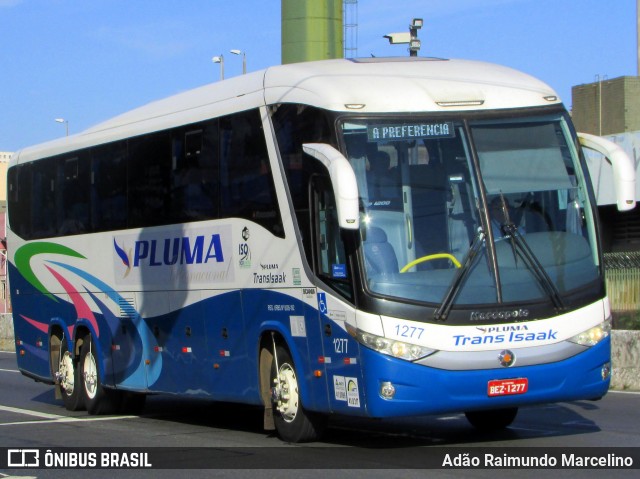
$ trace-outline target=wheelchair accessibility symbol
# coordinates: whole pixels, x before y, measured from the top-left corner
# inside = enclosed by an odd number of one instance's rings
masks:
[[[319,312],[323,314],[327,314],[327,312],[326,293],[318,293],[317,296],[318,302]]]

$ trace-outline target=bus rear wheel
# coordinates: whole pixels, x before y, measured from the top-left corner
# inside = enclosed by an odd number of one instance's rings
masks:
[[[62,338],[58,365],[58,369],[55,375],[62,398],[65,408],[70,411],[76,411],[84,409],[84,397],[81,389],[81,377],[79,371],[79,365],[69,350],[66,338]]]
[[[518,412],[518,408],[505,408],[501,409],[474,411],[464,412],[468,421],[478,430],[484,432],[491,432],[500,430],[505,428],[512,424]]]
[[[116,413],[120,405],[121,399],[120,391],[104,388],[101,381],[99,371],[99,365],[91,334],[88,334],[84,339],[80,352],[80,363],[79,363],[81,390],[87,410],[91,415],[107,414]]]
[[[283,346],[276,346],[276,360],[272,362],[271,379],[271,398],[274,411],[274,419],[277,432],[283,441],[295,443],[315,441],[319,438],[324,430],[327,421],[326,416],[305,410],[301,402],[297,373],[293,362],[288,351]]]

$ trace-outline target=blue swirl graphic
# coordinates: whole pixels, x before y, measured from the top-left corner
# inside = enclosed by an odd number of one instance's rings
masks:
[[[162,357],[158,355],[158,360],[147,366],[141,356],[138,356],[138,363],[133,371],[129,367],[130,375],[121,382],[121,386],[130,386],[143,384],[146,376],[147,387],[151,387],[158,379],[162,369]],[[124,300],[114,289],[99,279],[82,270],[67,264],[51,261],[54,264],[74,273],[88,282],[93,285],[108,296],[111,300],[117,304],[121,304]],[[146,350],[151,351],[158,345],[152,332],[147,324],[139,314],[135,314],[132,320],[135,326],[136,331],[139,336],[136,340],[141,342]]]
[[[116,251],[116,252],[121,259],[124,265],[128,268],[130,267],[130,261],[128,256],[124,250],[117,244],[115,238],[114,239],[114,247]]]

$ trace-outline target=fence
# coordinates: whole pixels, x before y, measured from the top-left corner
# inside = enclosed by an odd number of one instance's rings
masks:
[[[640,252],[626,252],[622,253],[605,253],[605,275],[607,292],[611,305],[612,311],[619,312],[631,312],[640,311]]]
[[[14,332],[13,328],[12,315],[0,313],[0,351],[14,351],[15,349]]]

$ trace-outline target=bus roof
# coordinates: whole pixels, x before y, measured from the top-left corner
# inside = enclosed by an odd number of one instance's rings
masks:
[[[554,102],[559,103],[556,93],[546,84],[530,76],[510,68],[484,62],[414,57],[398,57],[394,58],[369,58],[292,64],[266,70],[265,80],[265,98],[267,104],[288,103],[304,103],[335,111],[350,111],[355,107],[367,112],[428,112],[514,108],[547,105]],[[551,102],[544,97],[554,97]]]
[[[13,156],[13,162],[23,162],[177,126],[266,105],[282,103],[300,103],[335,111],[368,113],[445,112],[532,107],[561,103],[556,93],[546,84],[524,73],[502,66],[477,61],[436,59],[417,57],[343,59],[282,65],[204,86],[153,102],[108,120],[75,135],[24,149]]]

